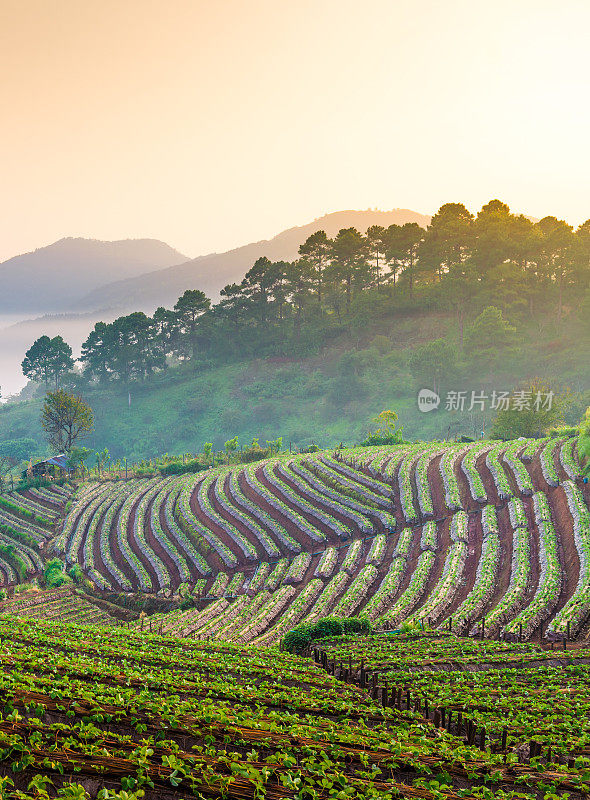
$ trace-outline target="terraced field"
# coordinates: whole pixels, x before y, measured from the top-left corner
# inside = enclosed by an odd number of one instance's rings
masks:
[[[0,618],[0,678],[4,710],[0,725],[0,795],[6,800],[65,798],[74,800],[177,800],[184,798],[243,800],[393,800],[400,797],[433,800],[498,797],[506,800],[579,799],[589,796],[590,776],[585,755],[570,759],[546,753],[524,757],[511,747],[473,745],[448,719],[449,732],[403,702],[382,703],[363,688],[336,679],[311,660],[270,649],[195,642],[111,627],[72,625]],[[413,644],[403,640],[400,644],[410,658]]]
[[[43,569],[44,555],[48,541],[53,537],[56,524],[64,512],[66,504],[72,493],[72,487],[54,485],[44,488],[31,488],[26,491],[0,494],[0,588],[13,585],[39,574]]]
[[[0,618],[13,618],[73,623],[83,625],[107,625],[124,624],[125,611],[119,612],[121,619],[115,617],[110,613],[113,609],[106,603],[106,610],[88,597],[70,587],[66,587],[44,591],[32,590],[0,603]]]
[[[540,648],[530,643],[487,642],[431,632],[427,635],[343,637],[319,640],[314,654],[327,664],[329,672],[358,683],[361,664],[364,682],[374,697],[398,708],[418,708],[424,717],[467,741],[492,750],[511,753],[520,760],[539,759],[541,763],[552,761],[587,767],[590,751],[590,649],[571,646],[564,652],[560,646]]]
[[[161,619],[164,631],[203,638],[272,644],[297,623],[316,620],[331,613],[343,616],[366,614],[377,626],[394,628],[406,620],[463,633],[484,631],[485,637],[575,637],[585,632],[590,608],[590,516],[575,450],[574,438],[461,445],[415,444],[398,447],[365,448],[277,458],[244,467],[212,470],[197,476],[84,485],[80,490],[53,547],[70,563],[78,563],[99,588],[163,593],[185,584],[200,600],[198,608]]]

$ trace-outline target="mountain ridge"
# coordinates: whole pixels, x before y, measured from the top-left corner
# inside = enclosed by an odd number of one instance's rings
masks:
[[[172,305],[184,290],[189,288],[200,289],[214,299],[218,298],[220,289],[229,283],[240,281],[258,257],[265,256],[274,261],[283,260],[290,261],[296,258],[299,245],[310,235],[318,230],[325,230],[329,237],[334,237],[341,228],[356,227],[364,233],[370,225],[380,224],[384,226],[414,222],[426,227],[432,217],[407,209],[393,209],[389,211],[367,210],[363,211],[347,210],[328,213],[304,225],[291,227],[280,232],[272,238],[249,243],[220,253],[214,252],[136,277],[116,281],[92,291],[80,301],[80,307],[86,309],[98,307],[135,308],[150,312],[159,305]]]
[[[87,293],[124,275],[130,277],[144,273],[151,269],[157,270],[186,260],[186,256],[160,240],[149,238],[127,239],[109,241],[79,237],[63,237],[57,241],[24,254],[20,254],[0,263],[0,280],[3,290],[0,296],[0,312],[30,314],[39,314],[68,311]]]

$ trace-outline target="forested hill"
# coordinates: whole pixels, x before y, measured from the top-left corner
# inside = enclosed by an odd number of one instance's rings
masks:
[[[281,436],[299,446],[315,441],[325,446],[360,441],[372,417],[385,408],[396,409],[408,437],[428,439],[488,433],[495,413],[470,401],[473,392],[492,398],[495,393],[522,387],[537,377],[558,390],[567,386],[573,395],[566,422],[578,420],[589,403],[587,353],[590,338],[590,222],[574,230],[564,222],[550,216],[536,222],[512,214],[506,204],[492,200],[474,217],[462,204],[444,204],[425,230],[415,223],[371,227],[365,236],[353,228],[341,229],[332,237],[317,231],[300,243],[299,258],[291,262],[258,258],[240,282],[223,287],[220,302],[212,303],[200,290],[186,290],[171,308],[159,307],[152,317],[139,312],[96,326],[84,344],[79,372],[73,373],[66,343],[48,341],[35,345],[28,355],[27,375],[39,383],[39,395],[56,383],[82,394],[96,411],[96,430],[89,444],[128,457],[199,450],[208,440],[220,448],[230,437],[272,439]],[[10,405],[0,410],[0,441],[30,435],[40,439],[38,403]],[[441,399],[437,411],[419,412],[416,397],[419,388],[436,389]],[[448,395],[462,393],[466,401],[461,408],[445,408]]]
[[[393,224],[415,223],[425,228],[431,217],[406,209],[395,209],[391,211],[342,211],[328,214],[305,225],[291,228],[270,239],[248,244],[223,253],[213,253],[163,269],[102,286],[89,294],[80,302],[80,308],[139,308],[145,310],[152,310],[160,305],[172,304],[186,288],[199,288],[211,297],[217,297],[220,291],[226,284],[240,281],[247,270],[260,257],[265,257],[272,261],[292,261],[297,259],[299,245],[316,231],[324,230],[329,238],[335,236],[340,229],[353,227],[364,233],[373,225],[387,227]]]

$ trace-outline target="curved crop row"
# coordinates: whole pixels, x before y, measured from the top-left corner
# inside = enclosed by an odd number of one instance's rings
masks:
[[[500,457],[502,450],[502,446],[496,446],[489,450],[486,456],[486,464],[494,480],[496,490],[499,497],[504,500],[510,500],[514,495],[505,471],[500,461]]]
[[[499,565],[500,547],[500,540],[498,535],[490,532],[483,542],[481,554],[477,567],[474,585],[471,592],[455,612],[459,625],[471,623],[480,617],[483,610],[489,603],[494,592]]]
[[[190,499],[193,493],[203,479],[200,475],[197,479],[192,478],[185,481],[176,503],[176,512],[179,523],[187,535],[193,536],[198,546],[206,551],[210,548],[214,550],[225,565],[230,568],[237,566],[237,557],[219,538],[215,533],[198,520],[191,508]]]
[[[518,442],[509,446],[506,450],[503,457],[504,461],[511,470],[517,485],[519,492],[530,497],[534,491],[532,482],[529,474],[521,459],[519,457],[519,453],[522,448],[522,444]]]
[[[333,496],[329,498],[317,490],[286,466],[280,463],[266,463],[263,467],[263,474],[279,496],[284,497],[300,511],[314,518],[318,524],[323,524],[336,532],[339,537],[345,539],[349,537],[355,524],[365,533],[372,530],[372,524],[367,518],[363,516],[344,508]],[[327,504],[331,504],[339,513],[343,514],[351,521],[347,524],[343,523],[322,508]],[[325,535],[319,528],[314,526],[314,538],[319,535],[325,540]],[[297,490],[293,489],[286,480],[295,484]]]
[[[537,590],[530,604],[519,613],[505,628],[507,633],[512,634],[519,632],[520,624],[524,635],[527,639],[532,632],[545,617],[552,612],[557,603],[561,587],[561,569],[557,552],[557,536],[552,522],[537,519],[536,523],[539,536],[539,552],[540,574]]]
[[[439,470],[445,491],[445,503],[448,509],[452,512],[459,511],[462,507],[462,503],[455,469],[458,461],[466,452],[464,449],[458,450],[449,448],[444,451],[439,463]]]
[[[487,496],[481,477],[476,468],[476,461],[482,451],[481,446],[476,446],[468,449],[461,461],[461,469],[467,480],[472,498],[477,502],[482,503],[486,502]]]
[[[230,523],[216,511],[208,496],[209,489],[218,478],[218,474],[209,473],[199,482],[196,489],[198,505],[202,512],[213,525],[221,529],[237,548],[245,559],[257,559],[257,554],[256,550],[250,541],[242,534],[240,530]]]
[[[257,541],[269,558],[279,557],[280,552],[276,544],[271,538],[263,527],[245,513],[242,512],[226,493],[225,486],[225,482],[229,472],[223,472],[217,476],[213,484],[214,493],[217,501],[230,517],[240,522],[252,535]]]
[[[582,495],[575,483],[565,480],[562,485],[565,492],[567,503],[573,522],[573,529],[574,539],[579,560],[579,574],[578,581],[573,593],[561,610],[553,619],[546,633],[563,634],[569,631],[571,635],[575,635],[586,620],[590,611],[590,513]]]
[[[310,500],[314,503],[330,507],[349,520],[351,525],[358,527],[361,532],[370,533],[373,529],[373,524],[370,518],[371,509],[344,495],[322,482],[306,467],[294,461],[291,461],[284,465],[277,465],[274,472],[279,472],[281,476],[289,478],[297,486],[306,502]],[[331,524],[330,520],[335,518],[329,516],[323,520],[326,524]],[[348,531],[344,529],[342,537],[346,538]]]
[[[292,509],[273,492],[260,482],[256,474],[259,466],[256,464],[245,467],[244,474],[246,481],[251,488],[264,499],[263,500],[293,524],[297,530],[304,532],[312,541],[319,542],[325,541],[325,534],[312,525],[301,515]],[[296,550],[301,550],[300,544]]]

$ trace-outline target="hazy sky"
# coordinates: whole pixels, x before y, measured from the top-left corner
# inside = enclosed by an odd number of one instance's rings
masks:
[[[1,151],[0,260],[70,235],[109,239],[146,236],[160,238],[191,256],[271,236],[282,229],[341,208],[408,207],[429,214],[445,201],[463,201],[474,210],[496,195],[516,210],[537,216],[553,213],[576,224],[590,216],[590,92],[590,2],[584,0],[242,0],[0,0],[0,55]]]

